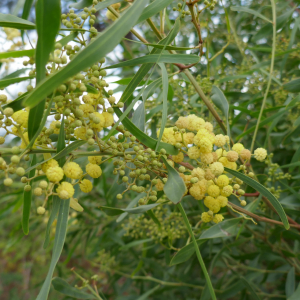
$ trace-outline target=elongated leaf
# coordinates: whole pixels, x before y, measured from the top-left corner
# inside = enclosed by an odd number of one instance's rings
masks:
[[[240,179],[245,183],[249,185],[259,192],[269,200],[277,212],[284,225],[285,229],[289,229],[290,226],[286,215],[282,206],[278,200],[279,199],[276,199],[274,195],[262,185],[258,182],[251,178],[245,175],[234,170],[229,169],[225,167],[224,169],[229,173]]]
[[[136,23],[139,23],[155,15],[162,10],[171,3],[174,1],[172,0],[156,0],[147,6],[143,11],[141,15]]]
[[[149,43],[146,44],[142,43],[141,44],[147,45],[145,46],[150,46],[155,48],[167,50],[184,51],[191,50],[195,48],[185,47],[180,47],[169,45],[165,46],[165,45]]]
[[[151,289],[147,291],[139,297],[135,299],[137,300],[144,300],[149,299],[147,298],[162,286],[160,284]]]
[[[103,57],[113,49],[128,32],[132,27],[141,13],[143,8],[149,1],[136,1],[121,17],[100,34],[85,48],[77,54],[74,57],[70,63],[50,77],[42,81],[25,100],[25,105],[28,106],[33,107],[41,101],[63,82],[74,75],[92,65]]]
[[[105,67],[105,69],[122,68],[120,67],[135,66],[141,64],[152,63],[150,64],[157,63],[177,63],[188,64],[192,64],[196,63],[200,61],[200,57],[196,55],[178,54],[150,54],[145,56],[144,56],[126,61],[120,63]]]
[[[51,261],[47,276],[39,293],[36,300],[47,300],[51,284],[52,277],[57,263],[61,254],[66,236],[68,219],[69,215],[69,206],[70,200],[61,200],[60,204],[55,235],[54,245],[52,255]]]
[[[14,58],[26,56],[31,57],[34,55],[35,51],[34,49],[29,49],[31,50],[26,50],[10,51],[0,53],[0,59],[9,58]]]
[[[152,240],[151,238],[147,238],[149,239],[138,240],[131,242],[121,247],[120,250],[126,250],[133,247],[149,242],[153,241]]]
[[[31,204],[32,196],[32,192],[31,190],[29,191],[24,191],[23,196],[23,210],[22,225],[23,231],[25,235],[28,235],[29,231],[29,223]],[[32,158],[31,165],[32,166],[36,164],[36,155],[34,154]],[[29,177],[33,177],[35,174],[35,169],[32,169],[29,174]],[[32,185],[32,181],[30,181],[30,186]]]
[[[182,179],[179,174],[167,161],[163,156],[162,159],[168,171],[168,178],[163,190],[170,201],[171,201],[175,204],[179,203],[184,195],[186,190],[186,187]]]
[[[298,300],[300,297],[300,283],[299,283],[297,288],[295,292],[287,299],[289,300]]]
[[[62,151],[66,148],[65,141],[65,133],[64,122],[64,118],[62,118],[61,126],[60,129],[58,137],[57,147],[57,151],[58,153]],[[63,156],[57,159],[57,160],[60,167],[61,167],[65,164],[66,158],[66,156]]]
[[[145,89],[142,95],[143,101],[146,101],[150,95],[152,95],[157,88],[161,85],[162,81],[162,80],[163,79],[159,78],[155,80],[148,85]]]
[[[132,119],[132,123],[139,129],[143,132],[145,131],[145,109],[144,102],[143,102],[141,103],[140,103],[136,110],[134,112]]]
[[[214,104],[221,110],[224,115],[226,119],[227,129],[227,134],[230,138],[230,134],[229,115],[229,105],[227,100],[225,96],[221,90],[218,87],[214,86],[212,88],[212,94],[211,98]]]
[[[99,2],[98,4],[93,7],[97,10],[95,11],[97,11],[101,10],[111,5],[122,1],[118,0],[107,0],[105,1]],[[86,12],[82,12],[78,14],[80,16]],[[88,0],[82,0],[85,1],[90,1]],[[73,5],[75,4],[72,4],[69,6]],[[78,4],[80,3],[75,3]]]
[[[257,294],[254,289],[252,285],[247,279],[242,276],[239,276],[240,279],[244,286],[246,287],[247,291],[249,291],[251,295],[251,299],[256,300],[261,300],[261,299]]]
[[[46,76],[46,70],[45,68],[48,61],[50,53],[54,47],[55,39],[60,27],[61,13],[60,4],[60,0],[38,0],[36,6],[36,22],[38,38],[35,57],[36,65],[36,84],[38,85]],[[32,141],[39,129],[41,121],[42,120],[45,106],[45,100],[43,100],[29,110],[28,127],[28,135],[29,141]]]
[[[140,83],[143,79],[148,73],[152,66],[151,64],[146,64],[140,67],[140,68],[131,81],[127,86],[121,97],[120,101],[124,103],[130,98],[133,93],[135,89]],[[164,45],[168,43],[170,43],[174,40],[178,33],[181,25],[180,18],[177,18],[175,22],[174,26],[166,38],[160,41],[159,44]],[[161,53],[162,49],[153,49],[150,54],[157,54]]]
[[[93,1],[91,0],[83,0],[77,3],[73,3],[68,6],[76,9],[83,9],[83,8],[91,6]]]
[[[291,296],[295,291],[296,282],[295,281],[295,269],[293,266],[288,273],[285,286],[285,290],[286,296],[287,298]]]
[[[155,150],[157,142],[157,141],[146,134],[139,129],[126,117],[122,121],[123,124],[129,132],[135,136],[138,140],[146,146],[154,150]],[[178,150],[172,145],[162,142],[161,142],[159,147],[158,150],[162,149],[163,147],[167,152],[167,153],[172,155],[176,155],[178,154]],[[113,109],[119,118],[122,114],[121,110],[117,108]]]
[[[143,193],[140,193],[142,194],[137,195],[129,204],[126,208],[131,208],[135,206],[138,202],[140,198],[144,197],[147,194]],[[116,222],[118,223],[122,221],[128,214],[129,213],[125,212],[123,213],[117,218]]]
[[[270,35],[271,35],[273,28],[272,24],[268,23],[259,30],[257,32],[252,38],[251,40],[254,42],[255,42]],[[278,30],[282,28],[291,16],[294,11],[292,8],[290,11],[288,11],[280,16],[276,18],[276,30]]]
[[[74,287],[68,284],[64,279],[58,277],[54,277],[52,281],[52,284],[55,290],[63,294],[73,298],[80,299],[96,299],[94,295],[89,294]]]
[[[145,212],[159,205],[161,203],[153,203],[155,204],[144,205],[137,207],[133,208],[129,208],[123,209],[115,208],[103,206],[100,207],[100,210],[104,211],[107,215],[112,216],[114,216],[119,215],[125,212],[129,213],[130,214],[140,214]]]
[[[300,78],[293,80],[283,85],[283,88],[288,91],[294,93],[300,92]]]
[[[9,107],[13,108],[13,109],[15,112],[22,109],[23,108],[24,108],[22,104],[23,101],[26,96],[27,94],[28,96],[28,92],[27,92],[23,94],[17,98],[13,101],[9,103],[2,107],[4,108]]]
[[[159,134],[157,143],[155,151],[157,151],[158,148],[160,144],[161,140],[167,121],[168,99],[168,86],[169,88],[168,76],[167,71],[164,64],[160,63],[159,65],[162,71],[162,75],[163,91],[163,106],[161,123],[160,134]]]
[[[0,89],[3,89],[8,86],[12,84],[13,84],[27,80],[35,78],[32,76],[28,76],[26,77],[20,77],[12,78],[8,79],[0,80]]]
[[[207,240],[210,239],[219,238],[223,238],[232,236],[236,235],[238,231],[237,224],[240,222],[241,218],[233,218],[235,219],[230,219],[214,225],[205,231],[203,233],[197,241],[197,242],[199,246]],[[176,254],[172,259],[170,263],[171,266],[177,264],[187,261],[194,253],[195,251],[193,243],[190,243],[179,250]]]
[[[268,22],[272,23],[272,21],[264,16],[264,15],[261,14],[257,11],[246,7],[232,6],[229,8],[233,11],[244,12],[252,14]]]
[[[20,29],[35,29],[35,24],[26,20],[17,17],[13,15],[8,14],[4,14],[0,13],[0,27],[4,27]]]
[[[86,143],[86,141],[77,140],[69,145],[61,151],[54,156],[42,162],[35,165],[36,166],[31,167],[26,170],[26,173],[30,172],[33,168],[35,168],[40,165],[51,159],[59,160],[61,158],[65,157],[71,152],[75,150]]]

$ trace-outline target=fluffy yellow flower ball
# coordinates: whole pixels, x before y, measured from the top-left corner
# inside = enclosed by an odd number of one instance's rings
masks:
[[[202,153],[211,153],[212,151],[212,146],[213,146],[209,139],[208,138],[204,138],[202,139],[201,139],[198,145],[199,146]]]
[[[208,223],[208,222],[212,221],[213,217],[209,214],[207,212],[203,212],[201,215],[201,219],[204,223]]]
[[[114,119],[112,114],[107,112],[103,112],[102,115],[103,116],[105,121],[104,120],[104,124],[103,127],[106,128],[112,126],[114,122]]]
[[[183,140],[186,146],[187,145],[192,144],[193,142],[193,141],[195,134],[191,132],[186,132],[188,133],[184,133],[183,136]]]
[[[205,122],[204,127],[206,129],[210,132],[213,132],[213,125],[209,122]]]
[[[240,157],[244,160],[250,160],[251,156],[251,152],[247,149],[243,149],[240,154]]]
[[[79,186],[82,192],[87,193],[88,193],[92,190],[93,186],[92,182],[89,180],[86,179],[82,180],[79,184]]]
[[[184,159],[184,154],[181,152],[176,155],[172,155],[172,160],[177,163],[182,162]]]
[[[191,173],[192,177],[196,177],[200,180],[204,179],[205,173],[205,172],[202,168],[198,167],[196,168],[194,168]]]
[[[221,214],[216,214],[215,216],[214,214],[213,221],[213,222],[217,224],[218,223],[222,222],[224,218]]]
[[[90,163],[86,165],[86,171],[92,178],[96,178],[100,177],[102,173],[102,169],[100,168],[101,167],[95,164]]]
[[[166,143],[168,143],[172,145],[174,145],[178,142],[177,141],[175,137],[173,128],[172,127],[170,128],[165,128],[162,136],[162,141]],[[160,134],[160,128],[157,132],[157,136],[161,135]]]
[[[224,207],[227,206],[228,202],[228,198],[224,196],[220,196],[222,195],[219,196],[216,198],[220,206],[220,207]]]
[[[96,122],[91,121],[91,127],[97,130],[97,131],[101,131],[103,128],[105,123],[105,119],[103,115],[98,112],[95,112],[93,113],[95,117],[99,119],[99,123],[94,123]]]
[[[220,134],[218,135],[216,135],[215,138],[215,144],[217,147],[221,147],[225,145],[226,143],[226,139],[224,135]]]
[[[74,134],[77,139],[86,140],[87,140],[86,133],[86,128],[84,127],[79,127],[74,130]]]
[[[163,191],[164,185],[164,183],[159,179],[157,179],[157,184],[155,186],[158,191]]]
[[[49,181],[54,182],[58,182],[63,179],[64,175],[63,169],[57,166],[53,167],[49,167],[46,172],[46,175]]]
[[[45,174],[46,172],[49,169],[47,168],[53,167],[57,167],[59,166],[57,161],[54,159],[50,159],[50,160],[42,164],[42,170]]]
[[[53,129],[54,134],[59,134],[60,130],[60,128],[56,127],[56,124],[61,124],[61,122],[59,121],[52,121],[50,125],[50,128]]]
[[[222,157],[226,157],[227,153],[227,151],[222,149],[223,148],[220,148],[215,151],[215,152],[217,155],[218,159]]]
[[[229,162],[234,162],[238,160],[239,154],[235,151],[228,151],[227,155],[226,157]]]
[[[89,162],[93,164],[97,164],[97,165],[101,163],[102,159],[102,157],[100,156],[88,156],[88,158]]]
[[[176,122],[175,125],[180,129],[187,129],[189,125],[189,121],[188,118],[184,117],[181,116]]]
[[[207,190],[208,195],[214,197],[215,197],[219,196],[220,192],[220,188],[216,185],[210,185]]]
[[[79,106],[80,107],[78,108],[82,110],[84,114],[83,113],[83,117],[88,117],[90,113],[94,113],[95,111],[94,107],[90,104],[83,104]]]
[[[115,15],[108,10],[107,9],[106,16],[109,20],[115,21],[117,18]]]
[[[233,190],[232,186],[230,185],[226,185],[228,186],[223,187],[221,191],[221,195],[227,197],[228,197],[232,194]]]
[[[73,185],[68,182],[63,181],[57,188],[56,191],[58,194],[59,198],[63,199],[67,199],[71,198],[74,194],[75,191],[74,190]]]
[[[29,114],[28,111],[20,110],[13,113],[12,118],[16,123],[24,127],[25,128],[29,127],[28,126],[28,118]]]
[[[211,153],[201,153],[200,156],[201,161],[206,164],[211,164],[213,162],[214,158],[213,154]]]
[[[205,121],[201,118],[197,117],[197,116],[193,114],[188,116],[187,115],[188,124],[187,129],[191,131],[197,131],[203,127],[205,123]]]
[[[209,168],[214,175],[216,176],[221,175],[224,171],[224,167],[222,163],[220,162],[216,162],[212,163],[209,167]]]
[[[225,175],[220,175],[217,179],[217,185],[220,187],[224,187],[228,185],[229,183],[229,178]]]
[[[263,148],[257,148],[254,152],[254,156],[256,160],[261,161],[262,161],[266,158],[267,154],[267,151]]]
[[[208,196],[206,196],[204,200],[204,205],[210,209],[213,213],[217,213],[220,209],[220,206],[218,200],[217,201],[214,197]]]
[[[83,170],[81,168],[77,163],[73,162],[69,162],[65,164],[63,168],[64,172],[65,176],[72,179],[77,179],[81,178],[82,174],[83,174]]]
[[[194,159],[196,159],[200,157],[201,152],[199,148],[195,146],[188,148],[188,154],[189,158]]]
[[[232,150],[237,152],[239,155],[241,152],[244,148],[244,147],[241,143],[237,143],[233,145]]]
[[[215,176],[210,169],[206,169],[205,174],[205,179],[210,181],[214,179],[215,177]]]

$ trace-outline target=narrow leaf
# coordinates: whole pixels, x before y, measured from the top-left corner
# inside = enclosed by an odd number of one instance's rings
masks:
[[[8,14],[4,14],[0,13],[0,27],[4,27],[20,29],[35,29],[35,24],[26,20],[17,17],[13,15]]]
[[[145,109],[144,102],[141,102],[137,108],[134,112],[133,116],[132,117],[132,123],[139,129],[143,132],[145,131]]]
[[[168,178],[163,190],[170,201],[171,201],[175,204],[179,203],[184,195],[186,190],[186,187],[182,179],[179,174],[167,161],[163,156],[162,159],[168,171]]]
[[[159,205],[161,203],[153,203],[155,204],[144,205],[137,207],[133,208],[129,208],[123,209],[115,208],[103,206],[100,207],[100,210],[104,211],[107,215],[112,216],[114,216],[119,215],[125,212],[129,213],[130,214],[140,214],[145,212]]]
[[[295,269],[293,266],[288,273],[285,286],[285,290],[286,296],[287,298],[291,296],[295,291],[296,282],[295,281]]]
[[[257,11],[246,7],[232,6],[229,8],[233,11],[244,12],[252,14],[268,22],[272,23],[272,21],[263,15],[261,14]]]
[[[293,80],[283,85],[283,88],[288,91],[294,93],[300,92],[300,78]]]
[[[34,78],[33,76],[29,76],[27,77],[20,77],[12,78],[8,79],[0,80],[0,89],[3,89],[8,86],[12,84],[13,84],[27,80]]]
[[[269,200],[277,212],[284,225],[285,228],[289,230],[290,226],[287,217],[283,208],[281,204],[275,196],[261,184],[253,179],[245,175],[234,170],[229,169],[225,167],[224,169],[229,173],[240,179],[244,182],[252,187],[257,191],[259,192]]]

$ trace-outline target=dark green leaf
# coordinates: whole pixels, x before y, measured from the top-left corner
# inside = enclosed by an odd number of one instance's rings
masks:
[[[152,240],[151,238],[147,238],[149,239],[138,240],[131,242],[121,247],[120,250],[126,250],[132,247],[133,247],[149,242],[153,241]]]
[[[102,1],[100,2],[96,5],[94,7],[96,10],[97,11],[101,10],[111,5],[122,1],[118,0],[105,0],[107,1]],[[84,12],[82,12],[77,15],[81,16]],[[90,1],[88,0],[82,0],[85,1]],[[77,3],[78,5],[80,4],[78,3]]]
[[[73,298],[80,299],[96,299],[95,296],[92,295],[82,291],[68,284],[65,280],[61,278],[56,277],[52,279],[52,284],[55,290],[63,294]]]
[[[286,296],[287,298],[291,296],[295,291],[296,282],[295,281],[295,269],[293,266],[288,273],[285,285],[285,290]]]
[[[255,300],[259,300],[261,299],[257,294],[254,289],[252,285],[247,279],[242,276],[239,276],[240,279],[244,286],[246,287],[247,291],[249,291],[251,295],[251,299]]]
[[[300,298],[300,283],[299,283],[297,288],[296,291],[286,300],[299,300]]]
[[[196,63],[200,61],[200,57],[196,55],[186,54],[151,54],[144,56],[133,59],[116,64],[109,66],[105,67],[105,69],[119,68],[124,67],[131,66],[135,66],[141,64],[145,64],[150,63],[148,64],[159,63],[177,63],[188,64],[192,64]]]
[[[29,49],[31,50],[27,50],[9,51],[0,53],[0,59],[9,58],[14,58],[26,56],[30,57],[34,56],[35,52],[35,49]]]
[[[91,6],[93,2],[93,0],[83,0],[77,3],[73,3],[68,6],[76,9],[83,9],[83,8]]]
[[[98,61],[115,48],[115,47],[128,32],[136,21],[148,1],[137,1],[116,21],[105,30],[97,36],[95,40],[74,56],[70,63],[51,76],[41,82],[29,95],[24,101],[26,106],[34,107],[36,105],[46,97],[63,82],[74,75],[92,65]]]
[[[179,174],[167,161],[163,156],[162,159],[167,168],[168,172],[168,178],[163,190],[170,201],[171,201],[175,204],[179,203],[184,195],[186,191],[186,187],[182,179]]]
[[[27,77],[20,77],[12,78],[8,79],[0,80],[0,89],[3,89],[8,86],[12,84],[13,84],[23,81],[35,78],[33,76],[29,76]]]
[[[121,214],[125,212],[129,213],[130,214],[140,214],[145,212],[159,205],[161,203],[154,203],[156,204],[143,205],[138,207],[132,208],[121,209],[117,208],[102,206],[101,205],[100,210],[104,211],[107,215],[112,216],[120,215]]]
[[[35,29],[35,24],[26,20],[19,18],[13,15],[8,14],[4,14],[0,13],[0,27],[4,27],[20,29]]]
[[[224,169],[229,173],[240,179],[245,183],[249,185],[257,191],[259,192],[269,200],[277,212],[284,225],[285,229],[289,229],[290,226],[286,215],[285,212],[280,203],[271,192],[258,182],[251,178],[245,175],[234,170],[229,169],[225,167]]]
[[[245,7],[236,6],[232,6],[229,8],[233,11],[244,12],[252,14],[260,18],[261,18],[266,21],[272,23],[272,21],[267,18],[263,15],[258,12],[258,11]]]
[[[24,190],[23,199],[23,209],[22,226],[24,234],[26,234],[26,236],[29,232],[29,223],[31,204],[32,196],[32,192],[31,190],[27,192],[25,191]],[[34,154],[32,158],[31,165],[32,166],[36,164],[36,155]],[[29,177],[33,177],[35,174],[35,169],[32,169],[29,174]],[[30,181],[30,185],[32,185],[32,181]]]
[[[300,78],[299,78],[297,79],[296,79],[284,84],[283,87],[286,90],[290,92],[295,93],[300,92]]]
[[[139,129],[143,132],[145,131],[145,111],[144,102],[141,102],[137,108],[134,112],[132,119],[132,123]]]

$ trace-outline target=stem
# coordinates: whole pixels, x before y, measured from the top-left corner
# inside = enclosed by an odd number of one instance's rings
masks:
[[[273,23],[273,34],[272,53],[270,69],[269,77],[265,94],[264,95],[263,102],[261,107],[254,134],[251,146],[251,154],[253,151],[255,142],[259,126],[263,112],[268,94],[270,87],[273,73],[275,56],[276,44],[276,8],[275,1],[271,0],[272,9]]]
[[[185,223],[187,229],[192,239],[197,257],[205,277],[207,285],[209,289],[211,296],[213,300],[217,300],[210,278],[203,260],[197,243],[190,224],[184,209],[181,203],[178,203],[177,205],[181,213]]]

